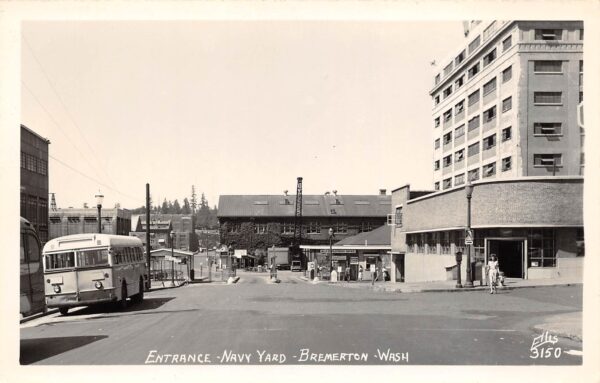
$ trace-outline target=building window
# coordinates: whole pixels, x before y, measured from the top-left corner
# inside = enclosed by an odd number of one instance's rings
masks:
[[[460,137],[464,135],[465,133],[465,126],[464,124],[455,129],[454,135],[455,139],[455,140]]]
[[[435,118],[434,122],[435,128],[439,127],[440,125],[440,117],[436,117],[438,118]]]
[[[510,155],[509,157],[503,158],[502,161],[502,171],[507,171],[511,169],[512,167],[512,161]]]
[[[496,48],[495,48],[483,57],[483,65],[484,67],[488,65],[495,60],[496,56]]]
[[[475,49],[477,49],[479,46],[481,41],[480,36],[477,36],[468,46],[468,50],[470,55]]]
[[[562,123],[557,122],[555,123],[534,123],[534,135],[539,136],[549,136],[562,135]]]
[[[506,52],[512,45],[512,36],[508,36],[507,38],[503,40],[502,44],[503,48],[503,52]]]
[[[446,167],[450,166],[452,163],[452,157],[453,156],[449,155],[443,158],[443,166]]]
[[[435,85],[439,84],[439,83],[441,79],[441,75],[439,74],[438,73],[435,77]]]
[[[361,222],[361,223],[358,229],[359,233],[362,232],[368,232],[373,230],[371,222]]]
[[[492,92],[496,89],[496,78],[494,78],[483,85],[483,94],[484,96]]]
[[[395,208],[395,223],[396,227],[402,227],[402,220],[403,216],[402,211],[402,207],[400,206]]]
[[[439,182],[435,182],[434,186],[434,190],[439,191],[440,189],[440,184]]]
[[[482,170],[482,174],[484,178],[490,177],[495,175],[496,171],[496,163],[494,162],[491,163],[483,166]]]
[[[457,186],[462,185],[464,182],[464,173],[456,176],[455,175],[454,185]]]
[[[47,161],[40,159],[39,158],[38,165],[38,170],[39,174],[44,175],[44,176],[47,175]]]
[[[459,113],[463,112],[464,108],[464,100],[455,105],[455,115],[459,114]]]
[[[440,146],[440,140],[439,138],[435,140],[434,143],[434,149],[438,149]]]
[[[503,83],[507,82],[508,81],[512,78],[512,66],[509,66],[509,67],[504,70],[503,69],[502,75]]]
[[[492,121],[496,116],[496,106],[493,106],[493,107],[487,110],[483,113],[483,117],[484,123],[487,123]]]
[[[241,224],[237,223],[229,223],[227,226],[227,232],[230,233],[234,233],[232,234],[239,233],[241,230]]]
[[[528,235],[528,249],[529,267],[556,267],[555,239],[554,230],[542,228],[543,229],[530,229]]]
[[[444,122],[447,122],[451,120],[452,116],[452,109],[449,109],[449,110],[445,112],[443,116],[444,116]]]
[[[434,104],[437,105],[440,103],[440,96],[438,95],[436,95],[434,99]]]
[[[452,142],[452,132],[449,132],[443,136],[443,144],[446,145]]]
[[[436,170],[436,171],[440,169],[440,160],[435,160],[434,163],[434,170]]]
[[[293,234],[294,232],[294,224],[291,222],[284,222],[281,226],[281,233],[284,234]]]
[[[534,167],[545,167],[562,166],[562,154],[534,154]]]
[[[307,234],[320,234],[321,232],[321,226],[319,222],[311,221],[313,222],[309,222],[307,226]]]
[[[465,59],[466,55],[466,51],[464,50],[456,57],[455,62],[455,64],[458,65]]]
[[[450,85],[450,86],[445,89],[444,89],[443,93],[443,97],[444,99],[448,97],[448,96],[452,94],[452,85]]]
[[[534,73],[562,73],[562,66],[563,62],[555,60],[549,61],[551,60],[538,60],[534,62]]]
[[[507,127],[502,130],[502,142],[504,142],[510,140],[512,137],[512,129],[511,127]]]
[[[469,158],[470,157],[476,155],[479,153],[479,142],[473,144],[468,146],[467,153]]]
[[[260,223],[254,225],[254,233],[257,234],[263,234],[267,233],[267,224]]]
[[[478,63],[474,65],[468,70],[468,78],[470,79],[474,77],[478,72],[479,74],[480,68],[480,64]]]
[[[468,122],[468,131],[470,132],[477,129],[480,125],[480,118],[479,116],[475,116],[470,120]]]
[[[560,29],[535,29],[535,40],[562,40],[562,32],[564,32]]]
[[[468,179],[471,181],[475,181],[479,180],[479,169],[474,169],[469,171],[468,172]]]
[[[455,89],[458,89],[464,85],[464,80],[465,76],[464,75],[460,77],[455,81]]]
[[[584,29],[579,29],[579,40],[583,40],[584,38]]]
[[[453,62],[451,62],[444,68],[443,73],[444,71],[444,77],[445,77],[451,73],[453,68]]]
[[[486,40],[496,31],[496,21],[494,21],[487,27],[486,28],[483,33],[483,39]]]
[[[334,233],[339,234],[346,234],[348,231],[348,227],[347,223],[341,222],[336,222],[336,223],[334,226]]]
[[[457,163],[463,161],[464,159],[465,150],[463,149],[456,152],[455,153],[455,158],[454,162]]]
[[[583,92],[581,90],[579,93],[579,103],[583,102],[584,100],[583,96]]]
[[[512,97],[508,97],[502,101],[502,112],[504,113],[512,109]]]
[[[496,135],[495,133],[483,139],[483,150],[488,150],[496,146]]]
[[[26,168],[26,154],[23,152],[21,152],[21,158],[20,162],[21,168]]]
[[[452,187],[452,179],[450,178],[446,178],[448,179],[443,180],[443,188],[444,190],[448,189]]]
[[[479,89],[469,95],[468,98],[468,106],[471,106],[475,104],[479,101],[480,97]]]

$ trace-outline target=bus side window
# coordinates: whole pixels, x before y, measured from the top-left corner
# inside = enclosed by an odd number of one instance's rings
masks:
[[[23,236],[21,233],[20,238],[20,264],[25,264],[25,252],[24,245]]]
[[[27,234],[28,242],[28,262],[39,262],[40,256],[40,250],[39,245],[36,238],[33,235],[29,234],[28,236]]]

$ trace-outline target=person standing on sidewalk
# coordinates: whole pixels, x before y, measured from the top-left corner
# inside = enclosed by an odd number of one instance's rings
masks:
[[[362,264],[360,267],[359,265],[358,277],[358,281],[362,281],[363,277],[363,269]]]
[[[494,294],[496,291],[496,287],[499,270],[499,266],[498,261],[495,254],[491,254],[490,259],[487,266],[488,268],[487,272],[488,280],[488,281],[490,285],[490,294]]]

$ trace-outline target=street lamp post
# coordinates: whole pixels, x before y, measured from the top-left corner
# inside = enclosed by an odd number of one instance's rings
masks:
[[[98,233],[102,233],[101,222],[101,210],[104,196],[99,192],[95,197],[96,198],[98,213]]]
[[[471,201],[473,190],[473,186],[470,182],[469,178],[465,187],[466,196],[467,200],[467,233],[471,233]],[[469,288],[473,287],[472,275],[471,264],[471,244],[466,245],[467,249],[466,262],[466,279],[464,287]]]
[[[328,264],[329,269],[330,273],[330,277],[331,279],[331,274],[333,267],[332,249],[332,245],[333,233],[334,233],[332,228],[329,228],[328,235],[329,233],[329,244],[330,248]]]
[[[173,229],[169,234],[171,242],[171,272],[172,276],[171,281],[171,286],[173,287],[175,286],[174,279],[174,233]]]

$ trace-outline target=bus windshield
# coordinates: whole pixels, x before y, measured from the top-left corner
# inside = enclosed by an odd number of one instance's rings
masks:
[[[73,268],[75,267],[82,268],[98,266],[104,266],[109,264],[108,259],[108,249],[92,249],[94,250],[76,251],[71,251],[59,253],[48,254],[45,256],[46,264],[46,270],[69,268]]]
[[[88,267],[102,265],[108,265],[108,249],[94,249],[96,250],[77,251],[77,267]]]

